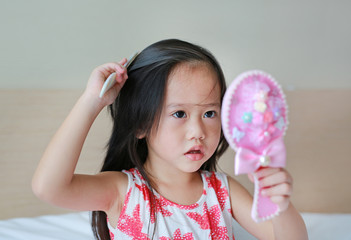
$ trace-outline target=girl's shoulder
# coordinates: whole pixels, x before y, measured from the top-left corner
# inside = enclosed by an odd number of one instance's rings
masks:
[[[127,170],[123,170],[121,171],[127,175],[127,176],[131,176],[136,177],[143,179],[141,172],[136,168],[132,168]]]
[[[124,195],[125,191],[127,190],[128,184],[128,176],[121,171],[104,171],[106,172],[101,172],[98,174],[97,175],[101,180],[100,184],[101,183],[103,185],[109,185],[111,189],[116,189],[112,192],[116,192],[119,195]]]
[[[146,181],[139,170],[136,168],[132,168],[128,170],[123,170],[122,172],[126,177],[130,185],[131,181],[132,182],[139,184],[145,183]]]

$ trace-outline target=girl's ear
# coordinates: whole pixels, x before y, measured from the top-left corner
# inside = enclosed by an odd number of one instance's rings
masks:
[[[138,140],[145,138],[146,136],[146,135],[145,131],[141,130],[138,130],[136,134],[136,138],[140,139]]]

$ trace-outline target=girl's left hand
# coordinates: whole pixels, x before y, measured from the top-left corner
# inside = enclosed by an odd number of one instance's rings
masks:
[[[293,190],[293,180],[291,176],[285,169],[281,168],[262,168],[257,171],[256,174],[259,180],[260,187],[263,188],[261,193],[264,196],[270,197],[271,201],[277,204],[282,212],[288,208]],[[249,173],[249,179],[253,182],[253,175]]]

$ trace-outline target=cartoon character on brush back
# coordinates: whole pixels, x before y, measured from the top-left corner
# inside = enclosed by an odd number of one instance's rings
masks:
[[[284,93],[276,81],[268,74],[261,71],[249,71],[241,74],[232,82],[224,96],[222,107],[222,125],[224,134],[230,146],[236,151],[235,160],[235,175],[253,173],[255,185],[254,196],[254,201],[252,209],[252,218],[257,222],[268,220],[279,214],[279,207],[268,198],[261,195],[261,190],[259,186],[259,180],[254,173],[259,169],[266,167],[285,167],[286,161],[286,151],[283,139],[287,128],[287,106]]]

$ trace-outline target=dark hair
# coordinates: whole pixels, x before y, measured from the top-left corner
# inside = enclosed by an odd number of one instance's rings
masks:
[[[223,73],[217,61],[211,53],[205,49],[196,45],[183,41],[175,39],[170,39],[157,42],[144,49],[135,59],[128,68],[128,79],[119,94],[114,103],[110,106],[110,110],[113,121],[113,130],[107,148],[107,153],[101,171],[116,171],[127,170],[133,168],[137,168],[152,190],[152,185],[148,176],[143,166],[146,160],[148,153],[147,144],[145,138],[139,139],[137,136],[149,134],[154,123],[159,120],[160,112],[163,106],[163,102],[166,84],[169,75],[176,66],[181,63],[190,63],[194,62],[205,63],[212,67],[218,78],[221,91],[221,97],[222,99],[226,90],[226,85]],[[92,214],[92,227],[96,239],[110,239],[109,232],[107,226],[106,212],[101,211],[94,211]],[[209,160],[200,167],[203,170],[215,171],[218,158],[222,155],[229,145],[221,132],[220,142],[216,150]]]

